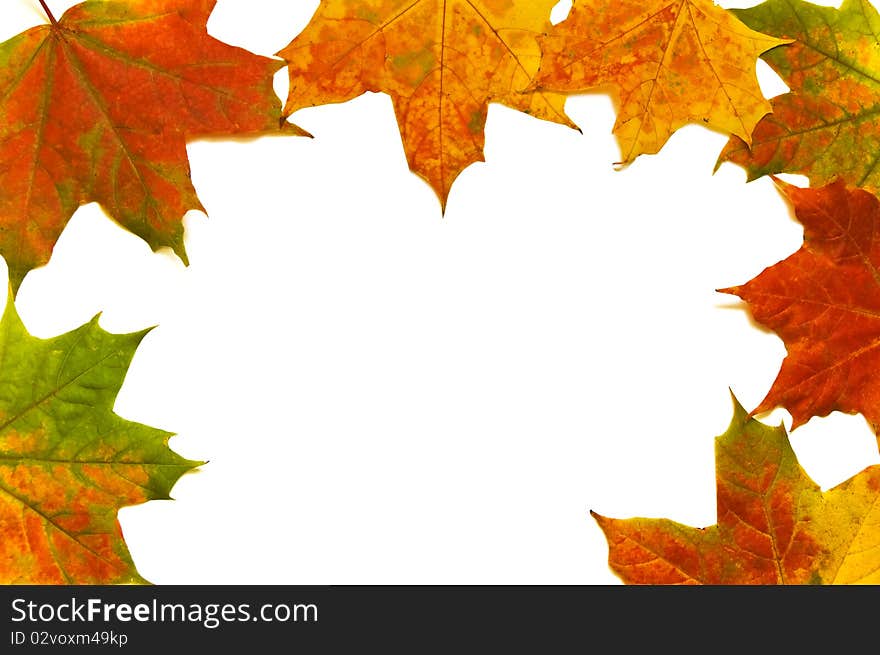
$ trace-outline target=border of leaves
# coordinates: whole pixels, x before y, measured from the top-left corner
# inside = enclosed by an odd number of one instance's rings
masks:
[[[54,24],[56,23],[54,17],[52,17],[52,16],[43,0],[39,0],[40,5],[42,5],[43,9],[47,11],[46,12],[51,22]],[[595,515],[601,526],[602,524],[604,529],[603,521],[608,521],[608,519],[604,519],[603,517],[599,517]],[[14,310],[14,301],[10,295],[8,302],[13,304],[13,312]],[[782,48],[789,47],[786,45],[779,45],[774,47],[778,48]],[[734,11],[729,10],[725,9],[725,11],[734,14],[732,15],[736,15],[736,12]],[[569,95],[577,95],[576,93],[572,93],[570,94],[566,94]],[[719,157],[719,165],[721,161]],[[755,410],[751,413],[755,413],[756,410]],[[740,407],[740,414],[741,412],[742,411]],[[864,0],[862,1],[866,1],[868,0]]]

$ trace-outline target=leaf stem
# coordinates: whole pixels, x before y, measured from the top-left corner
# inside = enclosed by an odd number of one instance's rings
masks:
[[[44,11],[48,17],[52,25],[57,27],[59,24],[44,0],[38,0]]]

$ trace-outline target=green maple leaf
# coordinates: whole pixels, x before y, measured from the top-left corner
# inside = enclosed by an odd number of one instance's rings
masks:
[[[157,499],[168,499],[171,488],[183,474],[202,463],[184,459],[168,448],[169,433],[123,419],[111,411],[136,349],[149,330],[123,335],[110,334],[98,326],[98,317],[76,330],[51,339],[37,339],[27,332],[10,297],[0,324],[0,584],[111,584],[147,582],[138,574],[123,538],[117,516],[118,508]]]

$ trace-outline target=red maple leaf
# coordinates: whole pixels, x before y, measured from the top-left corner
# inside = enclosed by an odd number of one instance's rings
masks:
[[[868,191],[847,187],[841,180],[820,188],[800,188],[775,180],[795,208],[796,217],[804,225],[804,243],[801,249],[783,261],[767,269],[748,283],[719,291],[736,295],[747,302],[756,320],[775,331],[785,342],[788,354],[770,391],[753,413],[758,413],[782,406],[792,414],[794,429],[814,416],[824,416],[836,410],[848,413],[862,413],[877,432],[880,423],[880,297],[880,201]]]

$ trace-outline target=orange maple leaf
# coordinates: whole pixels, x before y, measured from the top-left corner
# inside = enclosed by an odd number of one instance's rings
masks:
[[[623,164],[631,162],[640,154],[657,153],[676,130],[688,123],[697,123],[738,136],[748,143],[756,123],[772,109],[757,85],[756,60],[766,50],[788,42],[753,31],[710,0],[590,0],[574,3],[569,17],[554,27],[540,42],[544,55],[534,88],[567,93],[581,93],[610,84],[619,94],[620,107],[614,130],[620,144]]]
[[[550,27],[549,15],[557,0],[518,2],[507,0],[324,0],[309,25],[279,55],[288,61],[291,85],[284,113],[288,116],[301,108],[350,100],[368,91],[388,93],[392,98],[410,168],[432,186],[445,207],[452,181],[470,164],[483,160],[484,132],[489,102],[498,102],[540,118],[575,127],[564,112],[565,97],[557,94],[522,93],[539,67],[540,51],[536,37]]]
[[[30,29],[0,45],[0,252],[7,261],[11,283],[15,291],[28,271],[46,263],[59,236],[77,207],[96,200],[123,227],[145,239],[153,249],[169,246],[186,263],[182,218],[189,209],[203,210],[190,179],[186,142],[192,138],[303,132],[291,124],[282,127],[281,104],[273,90],[273,74],[284,64],[223,43],[207,35],[206,23],[216,0],[105,0],[76,4],[57,21],[41,0],[51,23]]]
[[[804,227],[804,244],[800,250],[743,285],[719,290],[738,296],[747,302],[756,320],[775,331],[785,342],[788,354],[770,391],[753,413],[758,413],[782,406],[792,414],[794,429],[814,416],[824,416],[836,410],[848,413],[863,413],[876,432],[880,432],[880,332],[880,201],[868,191],[847,187],[841,180],[820,188],[800,188],[775,180],[793,206],[797,217]]]
[[[715,440],[717,505],[717,524],[706,528],[694,528],[666,519],[638,518],[617,520],[592,513],[608,539],[610,568],[627,584],[680,584],[747,585],[812,584],[877,584],[880,580],[880,466],[872,466],[825,493],[801,469],[783,426],[770,427],[752,419],[735,400],[735,415],[727,432]]]

